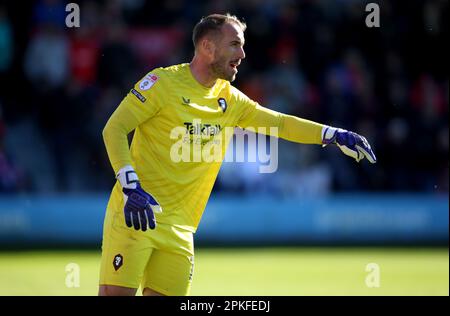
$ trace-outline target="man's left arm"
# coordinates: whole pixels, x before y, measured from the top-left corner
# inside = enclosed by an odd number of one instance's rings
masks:
[[[345,154],[353,158],[358,162],[366,157],[372,163],[376,163],[376,158],[367,140],[362,136],[350,131],[321,124],[316,122],[271,110],[263,107],[256,103],[252,106],[248,104],[238,124],[241,128],[254,127],[256,132],[261,132],[267,135],[276,136],[294,142],[308,144],[320,144],[324,146],[331,144],[336,144],[341,150]],[[272,135],[269,127],[277,127],[277,131],[278,135]],[[258,127],[266,127],[263,129],[258,129]]]

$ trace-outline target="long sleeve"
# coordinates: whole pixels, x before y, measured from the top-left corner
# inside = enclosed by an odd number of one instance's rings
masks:
[[[109,119],[103,130],[103,137],[110,162],[116,174],[124,165],[132,165],[131,157],[129,149],[128,138],[128,134],[139,125],[139,120],[135,117],[127,104],[126,98],[125,98]]]
[[[136,84],[135,86],[122,101],[118,107],[111,116],[108,121],[103,130],[103,137],[110,162],[116,174],[120,169],[126,165],[133,165],[128,142],[128,134],[141,124],[156,114],[159,110],[159,97],[155,95],[158,89],[158,84],[151,89],[146,91],[139,90],[139,84]]]
[[[277,127],[278,137],[294,142],[308,144],[321,144],[322,141],[321,136],[322,128],[324,125],[308,120],[290,115],[285,114],[265,108],[254,102],[249,99],[253,103],[247,103],[247,104],[242,117],[237,126],[244,128],[252,127],[258,132],[269,135],[274,136],[270,131],[270,127]],[[265,129],[257,129],[263,126]]]

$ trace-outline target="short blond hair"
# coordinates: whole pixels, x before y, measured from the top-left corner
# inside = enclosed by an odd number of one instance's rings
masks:
[[[244,33],[247,27],[246,23],[240,20],[234,15],[227,13],[225,15],[221,14],[212,14],[202,18],[195,26],[193,30],[193,34],[192,39],[195,48],[199,41],[205,36],[213,32],[219,32],[222,26],[227,23],[233,23],[239,26]]]

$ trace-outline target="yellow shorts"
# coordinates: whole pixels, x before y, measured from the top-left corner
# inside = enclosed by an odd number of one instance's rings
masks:
[[[107,209],[104,224],[103,233],[102,254],[99,285],[113,285],[132,288],[149,288],[165,295],[174,295],[178,296],[189,295],[190,291],[194,264],[194,254],[193,233],[164,223],[158,223],[155,230],[139,231],[126,226],[122,208],[119,212],[110,203]]]

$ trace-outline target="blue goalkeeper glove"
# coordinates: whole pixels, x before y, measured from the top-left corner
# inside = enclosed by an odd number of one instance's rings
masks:
[[[353,132],[338,128],[328,126],[324,126],[322,130],[322,141],[323,147],[329,144],[336,144],[343,153],[353,158],[358,162],[366,157],[371,163],[376,163],[376,157],[369,144],[366,138]]]
[[[151,195],[144,191],[140,185],[137,175],[133,168],[130,166],[126,166],[118,172],[117,177],[123,189],[124,197],[124,213],[126,225],[130,227],[134,226],[135,230],[147,231],[147,226],[151,229],[155,229],[156,223],[154,212],[161,213],[162,209],[159,204]]]

